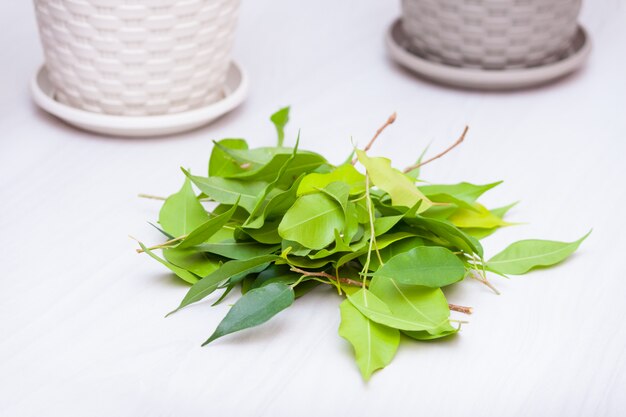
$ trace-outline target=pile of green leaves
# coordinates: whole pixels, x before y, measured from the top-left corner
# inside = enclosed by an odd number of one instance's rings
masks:
[[[289,110],[285,107],[271,117],[278,131],[278,146],[250,149],[244,139],[225,139],[215,142],[210,158],[207,176],[197,176],[184,169],[185,180],[181,190],[167,198],[160,211],[158,227],[167,238],[165,243],[149,248],[142,244],[141,249],[192,286],[174,312],[221,290],[217,305],[234,287],[240,287],[242,295],[204,344],[231,333],[262,324],[317,286],[331,286],[337,290],[332,292],[346,298],[340,305],[341,322],[338,333],[354,346],[357,363],[365,380],[393,359],[403,334],[406,339],[420,341],[448,337],[458,332],[461,322],[450,318],[450,307],[442,289],[470,277],[487,283],[486,270],[502,275],[523,274],[534,268],[557,264],[574,252],[585,237],[570,243],[540,240],[525,240],[514,243],[498,254],[486,260],[480,240],[508,224],[503,218],[512,205],[490,210],[477,201],[481,195],[499,184],[428,184],[418,179],[419,167],[403,172],[392,167],[390,160],[355,150],[358,170],[352,163],[352,154],[345,163],[335,166],[320,154],[299,149],[297,140],[293,149],[282,145]],[[467,312],[467,308],[452,305],[453,309]],[[163,259],[152,251],[162,249]]]

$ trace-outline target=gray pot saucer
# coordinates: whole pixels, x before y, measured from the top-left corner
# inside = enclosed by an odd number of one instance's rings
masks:
[[[591,42],[587,33],[580,25],[570,47],[558,60],[544,65],[522,68],[495,70],[462,67],[449,65],[427,59],[411,48],[402,28],[401,19],[396,19],[389,28],[386,35],[386,44],[388,52],[393,60],[417,74],[433,81],[457,87],[486,90],[509,90],[535,86],[560,78],[577,70],[584,64],[591,50]]]

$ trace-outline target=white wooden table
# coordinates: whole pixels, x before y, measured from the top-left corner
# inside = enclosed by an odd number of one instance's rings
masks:
[[[580,18],[595,41],[591,60],[583,71],[553,85],[515,93],[487,93],[460,91],[426,83],[391,63],[383,50],[383,32],[400,11],[397,2],[367,1],[362,2],[258,0],[244,2],[234,55],[251,76],[251,93],[244,106],[209,127],[176,137],[132,140],[97,136],[74,129],[36,109],[29,99],[27,85],[42,59],[32,9],[29,1],[0,1],[0,267],[0,416],[7,416],[307,416],[621,416],[626,415],[626,328],[625,323],[626,195],[626,1],[587,0]],[[129,234],[154,243],[161,237],[145,221],[156,219],[160,203],[137,198],[138,192],[165,195],[177,190],[182,180],[181,165],[202,173],[214,138],[245,137],[254,145],[273,144],[275,135],[267,116],[285,103],[293,105],[289,139],[302,128],[302,146],[328,154],[338,163],[351,151],[350,137],[363,144],[393,110],[399,119],[376,144],[372,153],[391,156],[400,167],[411,163],[430,141],[434,152],[451,144],[466,123],[472,126],[466,144],[424,170],[427,180],[448,182],[505,180],[485,201],[493,206],[521,200],[510,218],[528,224],[507,229],[485,241],[486,253],[495,253],[510,241],[529,237],[574,240],[593,227],[594,232],[573,258],[559,267],[508,280],[492,278],[502,295],[496,296],[478,282],[466,282],[447,293],[451,302],[475,307],[460,336],[440,343],[403,344],[394,362],[365,385],[361,380],[348,344],[337,335],[339,299],[320,289],[264,326],[199,347],[228,309],[228,302],[212,309],[206,301],[166,319],[162,316],[177,304],[187,290],[150,259],[136,254]]]

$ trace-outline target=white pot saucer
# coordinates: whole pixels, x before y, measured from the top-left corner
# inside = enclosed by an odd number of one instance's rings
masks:
[[[230,65],[223,91],[223,98],[218,101],[204,107],[179,113],[154,116],[119,116],[94,113],[72,107],[55,100],[55,93],[54,88],[49,79],[45,65],[40,68],[31,82],[31,92],[36,103],[42,109],[72,125],[90,131],[108,135],[134,137],[156,136],[173,134],[191,130],[211,122],[234,109],[242,103],[247,95],[248,89],[248,79],[244,70],[233,61]]]
[[[539,66],[499,70],[489,70],[454,66],[428,60],[410,49],[408,41],[402,29],[401,20],[397,18],[387,30],[386,41],[387,48],[393,60],[416,73],[433,81],[458,87],[488,90],[510,90],[539,85],[566,75],[574,71],[583,65],[591,50],[591,42],[585,30],[579,26],[571,47],[562,57],[554,62]]]

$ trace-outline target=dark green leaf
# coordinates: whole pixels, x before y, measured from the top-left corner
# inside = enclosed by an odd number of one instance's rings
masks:
[[[289,286],[281,283],[272,283],[261,287],[253,289],[249,291],[238,300],[220,323],[215,331],[203,344],[203,346],[225,335],[256,326],[266,322],[278,313],[291,305],[295,298],[293,289]]]
[[[188,305],[201,300],[217,289],[220,285],[226,281],[233,283],[239,281],[249,274],[259,272],[265,269],[272,262],[281,258],[271,255],[267,255],[245,260],[237,260],[226,262],[218,269],[200,280],[193,285],[183,299],[178,307],[167,315],[174,313]]]

